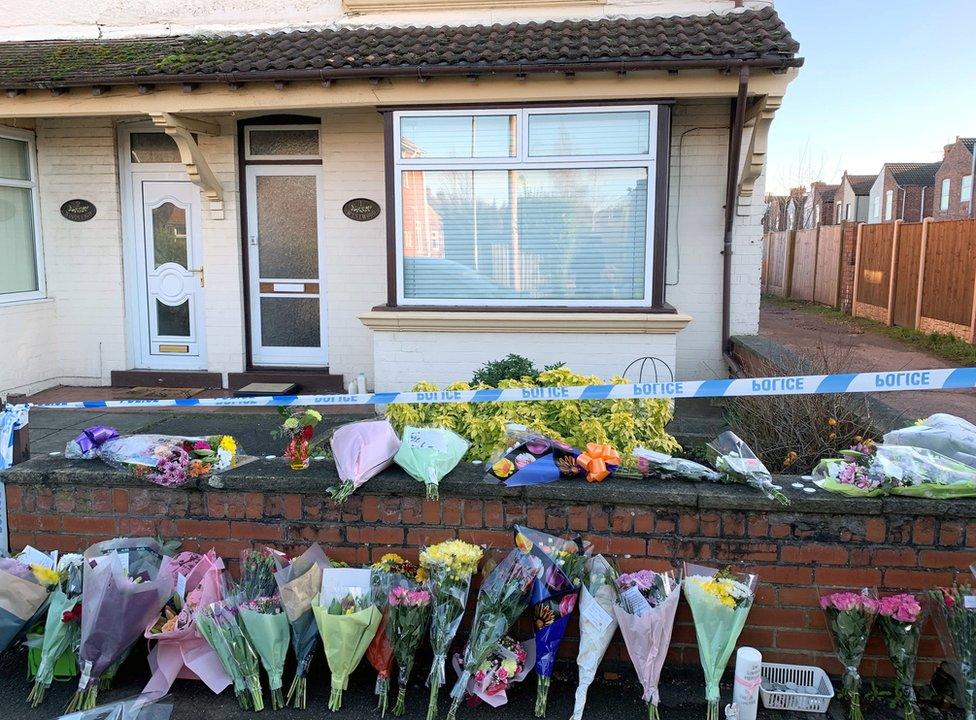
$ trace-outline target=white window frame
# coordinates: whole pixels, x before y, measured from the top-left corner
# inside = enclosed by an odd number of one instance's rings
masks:
[[[301,123],[297,124],[259,125],[249,125],[245,127],[244,138],[245,147],[244,159],[248,161],[296,161],[321,160],[322,156],[321,145],[322,141],[321,124]],[[318,149],[315,154],[279,155],[251,154],[251,133],[255,131],[283,131],[285,130],[315,130],[318,134]]]
[[[7,178],[0,178],[0,186],[6,187],[25,188],[31,190],[32,226],[33,230],[35,267],[37,278],[37,290],[7,293],[0,292],[0,305],[46,298],[46,288],[39,197],[38,168],[37,164],[35,135],[32,131],[0,126],[0,137],[27,143],[28,163],[30,175],[30,180],[19,180]]]
[[[657,164],[658,104],[635,104],[607,106],[536,107],[418,110],[395,111],[392,120],[394,168],[396,291],[397,304],[402,306],[489,307],[653,307],[655,292],[653,277],[654,264]],[[645,169],[647,173],[647,202],[645,224],[644,297],[640,299],[616,300],[445,298],[405,298],[404,291],[402,177],[404,171],[498,170],[503,169],[518,170],[597,169]],[[533,157],[528,155],[528,134],[529,118],[534,115],[612,113],[630,111],[648,112],[649,116],[648,152],[644,154],[624,155],[586,155]],[[424,158],[410,159],[401,157],[401,121],[402,117],[493,116],[514,115],[517,119],[514,156],[497,158]]]
[[[973,174],[963,176],[960,191],[960,202],[964,204],[970,203],[972,201],[973,179]]]
[[[940,203],[940,211],[948,211],[950,206],[951,192],[951,178],[944,178],[941,184]]]
[[[884,220],[888,221],[892,220],[894,211],[894,190],[889,190],[885,192],[884,203]]]

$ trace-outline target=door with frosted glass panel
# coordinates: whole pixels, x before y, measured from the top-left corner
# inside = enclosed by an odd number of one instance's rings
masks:
[[[290,366],[323,367],[328,363],[327,349],[322,227],[318,201],[321,188],[321,166],[254,165],[246,167],[249,283],[252,364],[258,366]]]
[[[197,367],[202,354],[204,271],[202,263],[200,195],[198,187],[189,182],[146,180],[135,174],[135,184],[141,196],[142,217],[136,228],[140,236],[139,254],[145,268],[144,294],[140,309],[148,329],[148,347],[144,347],[144,366],[156,368],[183,367]]]

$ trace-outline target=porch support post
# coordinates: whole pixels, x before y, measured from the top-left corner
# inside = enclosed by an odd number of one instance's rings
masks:
[[[200,187],[209,201],[212,218],[219,220],[224,219],[223,189],[195,140],[193,134],[219,135],[220,129],[217,124],[168,113],[150,113],[153,123],[164,130],[175,142],[180,152],[181,162],[185,165],[190,181]]]

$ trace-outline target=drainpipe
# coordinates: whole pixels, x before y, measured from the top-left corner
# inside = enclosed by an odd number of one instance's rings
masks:
[[[723,245],[723,294],[722,317],[722,351],[728,358],[731,348],[730,329],[732,257],[733,235],[742,144],[744,129],[749,77],[749,66],[740,67],[738,94],[736,98],[730,131],[727,184],[726,191],[724,236]]]

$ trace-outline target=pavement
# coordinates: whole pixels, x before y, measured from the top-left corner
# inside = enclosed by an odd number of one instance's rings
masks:
[[[815,360],[821,357],[821,349],[826,348],[832,363],[831,372],[868,372],[915,370],[952,367],[951,362],[892,338],[866,331],[855,323],[805,311],[801,306],[793,306],[772,302],[764,302],[761,309],[759,334],[771,339],[799,354]],[[955,391],[904,392],[888,392],[878,395],[879,399],[903,414],[906,425],[937,412],[950,413],[976,423],[976,390],[959,390]]]
[[[379,717],[373,692],[375,672],[365,661],[354,674],[344,695],[342,709],[334,714],[328,711],[328,673],[320,651],[310,670],[307,711],[266,709],[265,715],[283,720],[375,720]],[[31,686],[26,678],[26,650],[18,649],[0,657],[0,717],[22,720],[45,720],[57,718],[67,704],[75,688],[71,683],[53,683],[41,708],[30,708],[25,701]],[[238,720],[250,714],[240,710],[230,689],[215,697],[201,682],[177,680],[165,702],[173,705],[171,720]],[[647,710],[632,671],[615,682],[599,681],[592,686],[587,699],[585,720],[625,720],[646,718]],[[660,713],[662,720],[703,720],[705,711],[701,673],[696,669],[673,670],[666,667],[662,676]],[[526,682],[510,689],[508,704],[498,708],[461,706],[457,719],[521,720],[532,717],[536,685],[531,674]],[[123,665],[113,689],[99,693],[99,703],[103,704],[136,696],[148,680],[148,670],[141,643]],[[575,669],[566,665],[564,675],[557,673],[550,687],[547,718],[564,720],[571,715],[575,690]],[[419,658],[408,694],[406,720],[426,720],[428,690],[420,682],[429,661],[428,656]],[[826,715],[792,712],[770,711],[760,707],[758,720],[846,720],[846,705],[835,698]],[[885,705],[865,700],[865,720],[893,720],[902,716]],[[956,711],[924,706],[919,720],[961,720],[962,715]],[[446,716],[449,689],[441,689],[440,719]],[[723,689],[723,702],[729,702],[731,690],[727,684]],[[291,675],[291,668],[286,666],[286,685]]]

